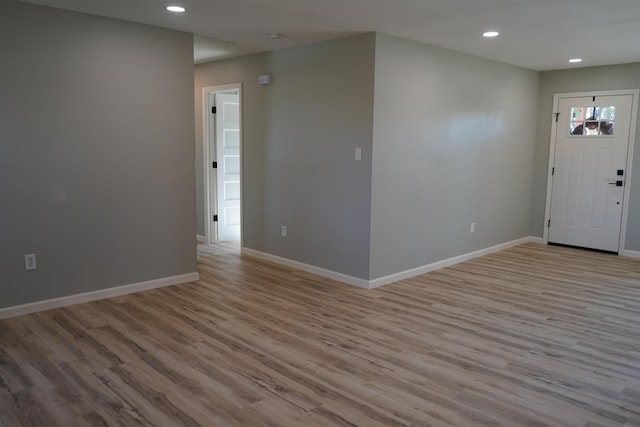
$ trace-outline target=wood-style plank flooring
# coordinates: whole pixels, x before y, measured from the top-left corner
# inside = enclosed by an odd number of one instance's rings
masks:
[[[0,321],[0,427],[27,426],[367,426],[640,426],[640,260],[565,248],[528,244],[370,291],[363,290],[238,254],[237,245],[199,246],[201,281]]]

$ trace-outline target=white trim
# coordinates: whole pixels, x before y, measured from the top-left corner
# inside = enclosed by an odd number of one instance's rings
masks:
[[[202,118],[203,122],[202,126],[203,132],[203,163],[204,195],[204,205],[205,211],[204,215],[205,235],[205,243],[213,243],[213,233],[211,221],[211,182],[209,166],[210,159],[209,140],[209,134],[210,130],[209,121],[209,112],[212,106],[209,100],[207,88],[202,88],[203,114]]]
[[[210,133],[216,131],[209,126],[209,111],[214,104],[209,101],[209,95],[222,92],[237,91],[240,102],[239,120],[240,156],[240,208],[241,214],[240,235],[241,245],[243,240],[243,220],[242,216],[244,187],[243,162],[244,155],[243,150],[243,114],[242,83],[232,83],[232,84],[204,87],[202,88],[203,110],[203,168],[204,190],[205,220],[205,243],[212,243],[217,241],[217,228],[213,227],[211,219],[217,203],[216,197],[211,197],[212,193],[217,192],[217,186],[212,184],[213,176],[210,165],[215,159],[215,149],[211,153],[210,142]]]
[[[282,265],[328,278],[339,281],[344,283],[362,288],[369,289],[369,281],[318,267],[281,257],[244,247],[242,247],[242,254],[244,254]]]
[[[640,90],[632,90],[632,113],[629,134],[629,143],[627,157],[627,163],[625,175],[625,184],[623,198],[622,217],[619,247],[619,254],[625,251],[626,240],[628,221],[628,215],[632,178],[632,168],[634,157],[634,149],[636,137],[636,132],[638,109],[638,99],[640,94]]]
[[[528,237],[523,238],[500,244],[490,247],[465,254],[446,259],[412,269],[397,273],[370,281],[370,288],[374,288],[391,283],[420,275],[446,267],[450,266],[479,257],[503,250],[526,243],[531,242],[536,238]]]
[[[242,253],[254,257],[328,278],[365,289],[371,289],[388,284],[423,274],[472,259],[526,243],[543,243],[542,238],[529,236],[469,253],[447,259],[373,280],[362,279],[281,257],[244,247],[242,249]]]
[[[162,278],[143,282],[120,286],[83,293],[57,298],[0,309],[0,319],[8,318],[62,307],[125,295],[148,290],[195,281],[199,280],[199,273],[195,272],[176,276]]]
[[[640,251],[625,250],[619,253],[621,254],[619,255],[633,258],[640,258]]]
[[[529,236],[528,238],[527,236],[527,242],[530,243],[542,244],[546,244],[548,243],[544,241],[544,238],[540,237]]]
[[[628,210],[632,179],[631,179],[636,132],[638,109],[638,99],[640,94],[640,90],[636,89],[630,89],[626,90],[600,91],[582,92],[560,93],[554,94],[552,110],[555,115],[560,98],[566,98],[596,96],[607,96],[632,95],[632,105],[630,126],[629,133],[629,140],[625,178],[625,186],[623,199],[622,215],[618,251],[619,254],[623,254],[626,241],[627,228],[628,222]],[[552,170],[555,160],[555,155],[557,123],[552,117],[552,127],[550,139],[550,145],[548,161],[547,187],[545,211],[545,216],[543,226],[543,243],[548,243],[548,235],[549,231],[547,224],[550,216],[552,189]]]
[[[205,235],[201,235],[197,234],[196,237],[197,241],[202,241],[206,242],[206,237]]]
[[[550,137],[550,146],[548,158],[547,188],[546,192],[545,213],[543,224],[543,239],[544,243],[548,243],[549,231],[548,223],[550,216],[552,189],[552,172],[555,162],[555,149],[556,145],[557,123],[553,116],[557,113],[557,108],[559,100],[559,94],[554,94],[552,109],[552,127]]]

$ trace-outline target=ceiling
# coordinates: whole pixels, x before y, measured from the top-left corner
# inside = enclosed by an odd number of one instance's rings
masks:
[[[21,0],[26,2],[170,28],[195,34],[194,62],[200,62],[299,45],[348,35],[374,31],[409,39],[535,70],[546,70],[636,62],[640,62],[640,0],[124,0]],[[170,4],[183,6],[188,10],[182,14],[171,14],[164,8]],[[493,39],[482,38],[481,34],[488,30],[500,31],[500,36]],[[569,64],[568,59],[577,57],[584,60],[579,64]],[[279,39],[270,38],[273,33],[283,34]]]

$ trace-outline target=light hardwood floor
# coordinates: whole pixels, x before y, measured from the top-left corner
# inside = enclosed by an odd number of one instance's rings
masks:
[[[233,246],[199,246],[201,281],[0,321],[0,426],[367,426],[640,426],[640,260],[536,244],[528,244],[370,291],[363,290],[244,256]]]

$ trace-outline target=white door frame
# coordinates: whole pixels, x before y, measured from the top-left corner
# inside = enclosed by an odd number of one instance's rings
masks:
[[[555,162],[556,139],[557,123],[555,119],[556,110],[560,98],[567,98],[597,96],[632,95],[632,106],[630,128],[630,137],[627,155],[627,163],[625,173],[625,183],[623,197],[622,217],[618,250],[618,255],[623,255],[626,237],[629,199],[632,179],[632,169],[634,148],[636,136],[636,127],[638,112],[638,99],[640,92],[637,88],[627,90],[600,91],[582,92],[560,93],[554,94],[553,103],[552,130],[551,128],[549,159],[548,163],[547,184],[545,214],[543,238],[544,243],[548,245],[549,231],[548,222],[550,218],[552,187],[552,172]]]
[[[243,239],[243,217],[242,213],[243,205],[243,188],[244,184],[243,171],[243,152],[242,87],[242,83],[231,83],[233,84],[205,87],[202,89],[203,111],[203,166],[205,218],[205,238],[207,243],[212,243],[218,240],[216,227],[213,226],[212,218],[217,209],[217,174],[213,173],[213,169],[211,163],[214,160],[216,152],[215,147],[212,143],[215,139],[210,137],[215,134],[215,127],[211,126],[210,115],[211,109],[213,105],[210,100],[210,94],[229,92],[237,92],[240,100],[240,129],[239,133],[240,143],[240,203],[241,221],[240,226],[241,234],[241,248]]]

